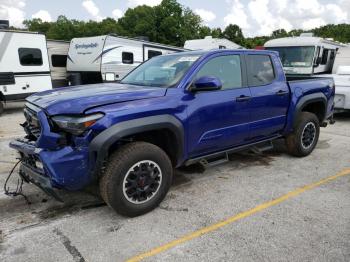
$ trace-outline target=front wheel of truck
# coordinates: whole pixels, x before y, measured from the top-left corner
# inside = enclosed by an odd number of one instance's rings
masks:
[[[106,170],[100,181],[100,189],[103,200],[118,213],[125,216],[132,217],[138,216],[146,213],[157,207],[167,194],[172,182],[173,170],[171,162],[166,153],[160,148],[152,144],[144,142],[134,142],[122,146],[114,153],[110,156],[107,165]]]
[[[286,144],[288,152],[292,155],[299,157],[303,157],[309,155],[313,151],[317,144],[319,136],[320,130],[319,121],[316,115],[312,113],[308,112],[301,112],[300,116],[298,117],[297,121],[294,126],[294,130],[292,134],[288,135],[286,138]]]

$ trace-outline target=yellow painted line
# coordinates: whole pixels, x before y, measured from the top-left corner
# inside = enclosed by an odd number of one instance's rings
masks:
[[[314,183],[299,188],[271,201],[266,202],[251,209],[240,213],[224,220],[204,228],[198,230],[165,244],[133,257],[127,260],[127,262],[136,262],[156,255],[172,248],[186,242],[199,237],[203,235],[219,229],[234,222],[247,217],[264,210],[272,206],[276,205],[289,199],[295,197],[304,192],[312,189],[332,181],[340,177],[350,175],[350,168],[344,170],[333,176],[326,178]]]

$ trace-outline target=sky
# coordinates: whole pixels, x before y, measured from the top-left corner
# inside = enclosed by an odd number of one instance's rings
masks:
[[[231,23],[239,25],[242,28],[244,35],[249,37],[263,35],[269,35],[274,30],[282,28],[288,31],[295,29],[304,29],[306,30],[328,24],[350,23],[350,0],[213,0],[209,1],[197,0],[177,0],[183,5],[189,7],[202,18],[203,24],[212,27],[219,27],[223,28]],[[99,21],[106,17],[120,18],[127,9],[144,4],[151,6],[159,4],[162,0],[127,0],[123,1],[113,0],[0,0],[0,19],[9,19],[11,25],[18,27],[23,26],[22,21],[25,19],[40,18],[44,21],[55,21],[59,15],[64,15],[70,19],[89,20],[94,20]]]

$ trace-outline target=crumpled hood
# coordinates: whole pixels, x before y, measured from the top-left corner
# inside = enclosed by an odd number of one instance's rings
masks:
[[[57,89],[37,93],[27,98],[27,101],[45,110],[49,115],[68,114],[81,114],[88,109],[99,106],[116,103],[164,96],[166,92],[166,88],[149,87],[128,85],[115,83],[110,83],[106,84],[102,84],[84,85],[72,87],[59,88]]]

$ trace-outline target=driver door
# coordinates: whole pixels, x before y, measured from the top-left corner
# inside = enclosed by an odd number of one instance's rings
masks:
[[[200,67],[195,76],[194,81],[200,77],[205,76],[214,76],[220,79],[223,85],[221,90],[213,91],[205,91],[193,93],[188,105],[188,150],[190,157],[193,157],[222,150],[245,143],[249,136],[250,111],[249,107],[251,94],[249,89],[246,84],[242,72],[242,63],[241,56],[235,53],[229,54],[221,55],[212,58]]]

